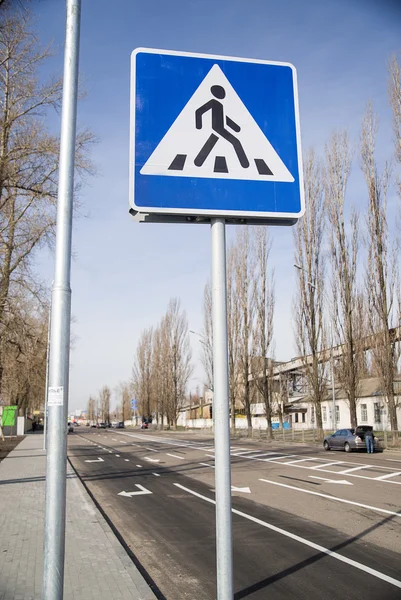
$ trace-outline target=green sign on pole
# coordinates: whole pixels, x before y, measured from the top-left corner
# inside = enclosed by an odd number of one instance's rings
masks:
[[[18,415],[18,406],[5,406],[4,408],[3,406],[2,421],[2,425],[3,427],[10,426],[15,426],[16,422],[16,419]]]

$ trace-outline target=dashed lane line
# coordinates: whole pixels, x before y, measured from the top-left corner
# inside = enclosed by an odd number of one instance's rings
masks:
[[[177,459],[184,460],[184,457],[183,457],[173,454],[166,453],[168,457],[169,456]]]

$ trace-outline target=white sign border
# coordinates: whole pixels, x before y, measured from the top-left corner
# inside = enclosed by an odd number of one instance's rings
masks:
[[[175,51],[150,48],[138,47],[131,54],[130,110],[130,144],[129,187],[129,199],[130,207],[134,212],[164,215],[201,216],[207,217],[246,218],[265,220],[292,220],[301,218],[305,212],[305,203],[302,152],[298,96],[297,70],[291,63],[274,61],[208,54]],[[192,208],[173,208],[136,206],[134,197],[135,181],[135,135],[136,113],[136,56],[140,53],[157,54],[211,59],[290,67],[293,74],[295,120],[298,161],[299,185],[300,193],[301,209],[298,213],[280,212],[225,210],[216,210]]]

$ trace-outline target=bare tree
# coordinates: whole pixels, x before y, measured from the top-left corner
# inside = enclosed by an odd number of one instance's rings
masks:
[[[387,165],[383,173],[379,173],[375,157],[375,147],[377,131],[377,121],[370,103],[364,117],[362,125],[360,150],[361,154],[361,164],[368,190],[368,212],[367,223],[368,233],[367,237],[368,253],[368,258],[366,270],[366,289],[369,300],[369,316],[371,332],[375,344],[372,350],[376,368],[380,377],[388,408],[394,444],[397,440],[397,425],[396,402],[394,392],[394,378],[397,360],[389,329],[396,316],[394,308],[395,289],[397,278],[397,265],[395,248],[390,244],[387,220],[387,191],[390,173]]]
[[[393,126],[395,150],[395,157],[398,163],[401,165],[401,68],[396,55],[393,55],[389,63],[389,79],[388,86],[390,105],[392,110],[393,120]],[[401,199],[401,179],[399,176],[397,181],[398,189],[398,194]]]
[[[167,417],[169,425],[176,425],[180,409],[186,396],[186,387],[193,369],[191,362],[192,357],[191,353],[186,312],[181,310],[179,298],[172,298],[169,303],[166,315],[165,325],[166,329],[168,346],[169,386],[167,413]]]
[[[273,325],[275,298],[274,269],[269,275],[269,268],[268,263],[272,244],[267,227],[257,227],[255,231],[256,259],[256,269],[253,292],[254,296],[255,317],[253,336],[253,357],[252,364],[253,380],[264,405],[267,423],[267,436],[272,439],[272,387],[269,380],[269,366],[271,362],[268,356],[272,349],[273,335]]]
[[[88,401],[87,414],[87,418],[90,423],[92,423],[96,421],[96,402],[94,398],[90,397]]]
[[[139,404],[139,408],[142,418],[148,419],[152,417],[153,408],[152,403],[152,365],[153,343],[153,328],[148,328],[142,332],[137,346],[135,363],[133,369],[133,385]]]
[[[129,382],[120,382],[117,387],[116,391],[120,398],[120,407],[121,421],[126,422],[124,421],[128,420],[132,418],[131,398],[132,398],[132,384]]]
[[[255,271],[254,248],[253,242],[248,227],[242,227],[237,231],[236,252],[235,254],[236,290],[240,308],[239,358],[242,398],[247,420],[248,430],[252,430],[252,420],[251,403],[252,399],[250,379],[251,369],[252,339],[254,316],[254,301],[253,292]]]
[[[22,293],[31,293],[30,279],[35,251],[44,244],[52,241],[55,227],[58,173],[59,139],[46,131],[45,124],[49,110],[59,107],[62,89],[62,80],[52,79],[49,83],[41,84],[38,79],[39,71],[50,54],[50,49],[41,47],[38,39],[31,30],[29,15],[16,10],[1,10],[0,15],[0,234],[0,395],[4,369],[2,352],[7,332],[8,313],[12,299]],[[76,162],[78,174],[89,171],[91,166],[86,157],[86,149],[93,136],[87,131],[77,136]],[[77,189],[81,178],[77,177]]]
[[[206,384],[209,389],[213,391],[213,339],[212,316],[212,294],[210,281],[207,281],[204,289],[203,306],[203,334],[201,342],[202,346],[202,364],[204,368],[206,376]]]
[[[237,250],[236,245],[231,245],[228,250],[227,257],[227,321],[228,343],[229,390],[230,413],[231,419],[231,429],[233,434],[235,431],[236,405],[239,393],[240,361],[239,363],[240,343],[240,335],[241,317],[240,304],[236,289],[236,256]]]
[[[330,143],[326,145],[325,186],[325,197],[329,224],[330,254],[332,270],[332,291],[335,332],[339,343],[343,345],[343,352],[337,363],[336,373],[346,393],[349,405],[351,426],[355,428],[357,424],[357,416],[356,403],[360,378],[359,366],[362,364],[359,358],[362,332],[358,328],[359,318],[357,312],[358,295],[357,280],[357,270],[359,243],[359,221],[358,214],[352,209],[349,225],[346,221],[344,212],[347,187],[352,165],[352,158],[348,136],[346,132],[333,133]]]
[[[322,429],[321,403],[325,392],[324,372],[325,366],[319,363],[319,354],[324,348],[323,321],[324,267],[323,242],[325,219],[322,178],[322,167],[312,148],[306,155],[304,165],[306,208],[305,215],[298,223],[294,229],[295,253],[295,261],[299,267],[297,271],[297,286],[298,290],[295,302],[295,319],[296,339],[299,352],[304,358],[308,355],[312,356],[310,364],[305,361],[305,368],[318,429]]]
[[[106,385],[99,391],[100,408],[101,420],[104,422],[109,423],[110,419],[110,402],[111,392],[109,387]]]

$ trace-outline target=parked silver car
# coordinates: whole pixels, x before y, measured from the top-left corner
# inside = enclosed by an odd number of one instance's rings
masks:
[[[373,432],[373,426],[359,426],[355,429],[351,428],[338,430],[334,433],[324,438],[323,447],[324,445],[325,450],[342,450],[346,452],[350,452],[354,450],[366,450],[365,434],[368,430]],[[374,437],[374,448],[375,450],[379,448],[378,438]]]

